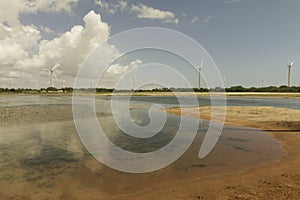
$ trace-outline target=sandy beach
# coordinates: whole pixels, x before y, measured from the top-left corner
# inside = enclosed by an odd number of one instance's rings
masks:
[[[204,178],[200,181],[192,181],[186,184],[183,184],[174,189],[176,194],[168,199],[246,199],[299,199],[300,195],[300,132],[300,111],[291,109],[268,107],[227,107],[226,124],[238,126],[243,126],[257,128],[266,131],[282,143],[283,147],[287,154],[283,159],[275,163],[257,167],[252,169],[231,174]],[[200,107],[201,118],[209,121],[211,109],[210,107]],[[189,116],[199,117],[194,111],[198,108],[185,108]],[[180,108],[166,109],[169,113],[180,114]],[[144,199],[152,199],[148,197]]]
[[[0,199],[17,199],[21,198],[25,199],[49,199],[50,193],[52,198],[69,200],[80,199],[119,199],[117,200],[129,199],[138,200],[143,199],[147,200],[158,199],[166,200],[171,199],[254,199],[297,199],[300,195],[300,120],[300,111],[289,109],[269,107],[227,107],[226,125],[231,125],[258,128],[267,132],[282,143],[283,147],[286,152],[286,156],[277,162],[253,167],[249,169],[215,175],[205,176],[198,178],[173,179],[172,169],[167,169],[163,173],[159,172],[147,175],[136,176],[128,179],[127,175],[117,172],[106,167],[98,168],[99,163],[90,158],[85,159],[81,162],[73,157],[63,157],[64,161],[61,165],[51,167],[57,175],[57,180],[50,181],[51,184],[62,185],[59,187],[67,189],[60,191],[53,191],[47,186],[37,186],[42,188],[46,187],[45,194],[34,194],[35,184],[50,184],[41,180],[34,181],[32,185],[20,183],[16,187],[16,193],[26,191],[23,197],[5,194],[0,192]],[[0,127],[26,126],[31,124],[48,123],[53,126],[58,126],[60,121],[72,121],[72,115],[71,105],[31,105],[29,106],[9,106],[0,108]],[[146,184],[153,185],[147,189],[143,188],[136,193],[131,191],[129,195],[109,195],[114,192],[109,184],[119,182],[121,188],[124,183],[129,179],[133,185],[141,185]],[[81,191],[82,183],[73,181],[74,177],[61,175],[63,171],[77,174],[78,181],[85,180],[84,185],[92,183],[91,188],[100,184],[104,188],[110,192],[102,194],[98,191],[86,188]],[[86,153],[79,145],[77,140],[69,140],[66,134],[65,142],[67,148],[77,156],[81,156]],[[211,107],[200,107],[202,119],[210,120]],[[57,150],[56,137],[52,139],[47,139],[48,135],[42,134],[42,140],[50,142],[54,154]],[[105,185],[102,181],[93,180],[94,172],[100,177],[104,174],[111,174]],[[199,108],[184,108],[189,116],[194,117],[199,117],[195,111]],[[178,115],[180,114],[179,108],[169,108],[168,112]],[[139,182],[142,180],[157,181],[157,185],[144,182]],[[32,159],[25,160],[26,167],[30,164],[34,164]],[[55,155],[45,151],[46,155],[51,157],[56,161]],[[10,186],[0,185],[8,191],[11,190]],[[42,170],[42,167],[38,167],[37,170]],[[42,162],[47,162],[43,158]],[[67,184],[72,182],[77,184]],[[38,156],[34,159],[40,159]],[[76,168],[73,166],[76,162]]]

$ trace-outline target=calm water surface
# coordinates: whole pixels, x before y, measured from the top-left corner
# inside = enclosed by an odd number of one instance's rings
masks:
[[[198,133],[193,143],[187,152],[179,159],[169,166],[161,170],[144,174],[132,174],[120,172],[112,169],[101,164],[88,153],[80,141],[76,132],[73,121],[54,122],[31,124],[20,126],[0,127],[0,198],[23,199],[105,199],[120,195],[127,195],[153,187],[161,187],[165,184],[169,184],[199,177],[214,175],[225,173],[230,173],[266,163],[274,162],[283,156],[283,152],[279,143],[269,135],[255,129],[225,126],[219,141],[211,153],[204,159],[198,159],[198,153],[208,126],[208,122],[202,122],[199,127]],[[164,127],[157,135],[147,139],[137,139],[124,134],[116,125],[108,108],[110,97],[97,97],[96,107],[99,112],[106,113],[99,117],[99,122],[103,127],[107,136],[113,143],[126,150],[134,152],[150,152],[158,149],[169,143],[175,135],[180,122],[180,117],[168,113],[167,121]],[[141,125],[149,124],[148,109],[152,104],[160,103],[166,107],[178,106],[176,99],[172,97],[132,97],[131,106],[132,106],[131,115],[134,121]],[[0,106],[43,104],[71,104],[71,97],[21,96],[0,96]],[[256,105],[283,107],[300,109],[299,99],[229,98],[227,104],[243,106]],[[210,100],[206,98],[199,98],[200,105],[210,105]],[[198,119],[188,118],[191,122]],[[121,96],[118,101],[123,101]],[[190,130],[186,129],[187,135]]]
[[[227,106],[269,106],[285,108],[300,109],[300,98],[264,98],[258,97],[260,98],[250,97],[227,97]],[[15,105],[21,105],[44,104],[72,104],[72,97],[50,96],[26,95],[23,96],[0,96],[0,106]],[[168,107],[178,106],[178,102],[176,98],[171,96],[160,97],[142,96],[131,96],[131,101],[135,102],[139,102],[139,104],[143,104],[156,103],[162,104]],[[208,106],[212,103],[208,97],[198,97],[199,106]],[[188,102],[191,102],[189,97],[181,97],[184,98],[187,106],[192,105]],[[105,97],[99,96],[95,99],[101,100],[110,99],[110,97]],[[119,97],[120,100],[125,97]]]

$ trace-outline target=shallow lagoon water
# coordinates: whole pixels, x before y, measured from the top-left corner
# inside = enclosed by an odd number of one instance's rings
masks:
[[[300,98],[274,98],[252,97],[227,97],[227,106],[269,106],[295,109],[300,110]],[[1,96],[0,94],[0,106],[28,105],[39,104],[72,104],[72,97],[68,96],[59,96],[27,95],[23,95],[19,96],[15,95],[5,95]],[[149,105],[149,103],[158,103],[168,107],[178,106],[178,102],[175,97],[171,96],[163,96],[159,97],[153,96],[132,96],[130,101],[140,104]],[[199,106],[210,106],[211,104],[209,97],[198,97]],[[112,97],[106,96],[96,96],[96,100],[102,101],[110,99]],[[185,98],[186,106],[191,105],[189,99],[191,97],[182,97]],[[124,97],[120,96],[119,98],[121,101]]]
[[[164,184],[184,181],[190,179],[239,171],[259,165],[276,161],[284,155],[279,143],[269,135],[256,129],[226,126],[217,144],[211,153],[204,159],[199,159],[198,154],[208,123],[204,121],[199,127],[198,133],[192,145],[184,155],[171,165],[161,170],[144,174],[133,174],[116,171],[100,163],[91,155],[86,150],[79,139],[73,121],[52,122],[3,127],[0,128],[0,197],[15,199],[95,199],[105,199],[120,195],[129,195],[153,187],[160,187]],[[135,152],[148,152],[158,149],[169,143],[176,133],[177,128],[181,118],[169,113],[165,126],[156,136],[149,139],[136,139],[125,134],[117,127],[107,109],[103,109],[108,102],[109,98],[97,98],[96,105],[102,114],[99,118],[99,122],[104,128],[108,138],[115,144],[124,149]],[[131,113],[133,118],[141,125],[145,125],[150,122],[147,113],[147,108],[153,103],[159,102],[139,101],[133,100]],[[38,104],[42,98],[42,103],[46,104],[50,101],[56,104],[70,104],[70,98],[60,97],[49,100],[45,97],[36,98],[32,97],[29,103]],[[170,107],[177,104],[172,104],[163,104]]]

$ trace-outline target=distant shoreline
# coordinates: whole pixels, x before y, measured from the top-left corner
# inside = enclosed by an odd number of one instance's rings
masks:
[[[291,98],[295,97],[296,98],[300,97],[300,93],[294,93],[264,92],[225,92],[227,93],[215,92],[210,93],[208,92],[177,92],[177,95],[182,96],[192,96],[194,95],[202,97],[209,97],[211,94],[218,95],[218,94],[222,96],[225,94],[230,97],[264,97],[285,98]],[[83,95],[83,96],[87,95],[104,96],[110,96],[114,95],[127,96],[131,95],[134,96],[159,96],[157,97],[166,96],[175,96],[175,93],[171,92],[133,92],[135,93],[127,92],[117,92],[113,93],[105,92],[92,93],[84,92],[82,93],[75,93],[78,95]],[[0,96],[14,95],[18,96],[29,95],[53,96],[71,96],[74,94],[71,92],[50,92],[46,93],[28,92],[29,93],[26,92],[22,93],[0,93]]]

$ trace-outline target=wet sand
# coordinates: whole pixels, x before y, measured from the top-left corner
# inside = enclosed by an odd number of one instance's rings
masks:
[[[69,120],[73,119],[73,116],[71,111],[72,107],[71,105],[28,105],[24,106],[20,105],[22,106],[8,106],[0,107],[0,127],[11,126],[30,124],[37,123],[49,122],[54,121]]]
[[[288,155],[276,163],[260,166],[255,168],[232,174],[201,178],[201,181],[191,181],[187,183],[179,185],[171,189],[165,191],[169,196],[161,199],[300,199],[300,111],[291,109],[268,107],[227,107],[226,124],[238,126],[254,127],[266,131],[282,143]],[[211,107],[200,107],[201,115],[201,119],[210,119]],[[194,111],[198,108],[186,108],[189,116],[200,117]],[[180,108],[171,108],[166,111],[180,115]],[[152,195],[145,195],[145,199],[156,198]],[[157,196],[163,193],[158,191]]]

